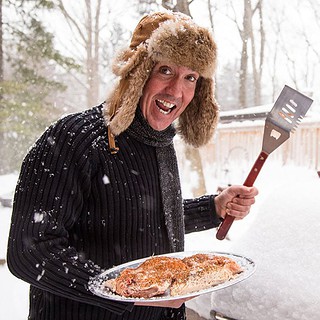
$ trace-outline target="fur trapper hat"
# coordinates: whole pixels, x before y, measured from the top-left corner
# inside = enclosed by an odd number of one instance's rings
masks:
[[[193,99],[179,118],[177,122],[177,131],[186,143],[196,147],[206,144],[212,136],[218,120],[218,107],[214,97],[214,82],[213,78],[216,66],[216,45],[209,31],[195,24],[191,18],[183,14],[168,11],[149,14],[142,18],[134,31],[129,48],[121,52],[113,63],[113,71],[120,78],[118,84],[106,101],[105,118],[109,128],[109,137],[118,135],[129,127],[133,120],[144,86],[148,79],[151,71],[157,62],[165,62],[188,67],[200,74]]]

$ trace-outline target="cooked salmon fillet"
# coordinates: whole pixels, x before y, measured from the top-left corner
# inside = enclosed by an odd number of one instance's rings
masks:
[[[136,268],[128,268],[122,271],[117,278],[106,280],[104,285],[120,296],[136,298],[149,298],[161,295],[168,291],[172,297],[186,294],[209,288],[229,280],[242,271],[241,267],[232,259],[222,256],[217,256],[206,254],[196,254],[182,259],[162,256],[149,258]]]

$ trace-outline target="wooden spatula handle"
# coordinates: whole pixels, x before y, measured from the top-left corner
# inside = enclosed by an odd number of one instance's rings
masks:
[[[243,185],[249,187],[253,186],[254,183],[260,171],[268,156],[268,154],[263,151],[261,151],[252,168]],[[233,216],[227,215],[226,216],[224,220],[219,227],[219,228],[216,234],[216,238],[219,240],[223,240],[226,236],[235,218]]]
[[[253,186],[254,183],[258,175],[268,156],[268,154],[263,151],[261,151],[252,168],[243,185],[249,187]]]

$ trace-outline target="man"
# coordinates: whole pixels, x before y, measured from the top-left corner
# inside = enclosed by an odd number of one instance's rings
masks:
[[[206,195],[196,199],[182,200],[178,169],[173,143],[176,130],[187,143],[197,147],[207,143],[211,137],[217,122],[217,107],[213,95],[213,76],[216,58],[216,46],[209,32],[193,23],[192,19],[180,14],[166,12],[147,15],[141,20],[134,31],[130,47],[119,55],[114,64],[114,71],[119,77],[119,82],[104,104],[81,113],[65,117],[50,127],[37,142],[24,161],[16,191],[8,249],[8,266],[13,274],[30,283],[30,308],[29,319],[89,320],[98,319],[185,319],[183,300],[159,303],[127,303],[109,300],[93,295],[88,289],[88,280],[104,269],[143,257],[172,252],[183,251],[184,233],[216,227],[227,213],[241,219],[248,213],[257,193],[256,188],[232,186],[217,195]]]

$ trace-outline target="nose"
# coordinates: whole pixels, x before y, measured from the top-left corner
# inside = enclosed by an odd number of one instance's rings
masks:
[[[176,98],[181,98],[183,93],[183,87],[182,80],[176,77],[175,77],[167,84],[166,91],[167,94],[171,95]]]

